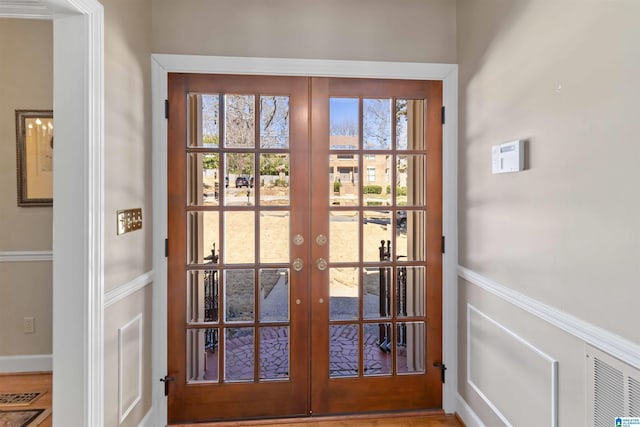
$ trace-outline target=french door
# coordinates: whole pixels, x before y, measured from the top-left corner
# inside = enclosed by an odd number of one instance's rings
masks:
[[[363,412],[441,408],[441,328],[442,133],[441,120],[442,91],[441,82],[322,78],[169,74],[168,171],[168,330],[169,422],[318,415]]]

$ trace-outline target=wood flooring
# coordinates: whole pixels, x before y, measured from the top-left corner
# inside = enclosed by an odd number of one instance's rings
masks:
[[[445,415],[439,411],[434,413],[388,414],[362,415],[343,417],[323,417],[271,420],[220,422],[216,423],[182,424],[174,427],[241,427],[264,426],[339,427],[458,427],[465,427],[457,416]],[[44,413],[37,418],[29,427],[52,427],[51,415],[52,395],[52,377],[50,373],[39,373],[37,374],[0,374],[0,393],[22,393],[38,391],[45,391],[46,393],[31,404],[27,406],[0,407],[0,409],[45,409]]]
[[[456,415],[445,415],[440,412],[434,413],[396,414],[374,414],[370,415],[321,417],[271,420],[224,422],[191,424],[180,424],[171,427],[258,427],[262,426],[267,427],[279,426],[322,427],[444,427],[465,427]]]
[[[0,393],[11,393],[46,392],[29,405],[13,406],[8,406],[0,405],[0,409],[6,410],[31,409],[45,409],[45,411],[28,426],[48,427],[52,426],[51,412],[52,402],[52,377],[50,373],[40,373],[36,374],[0,374]]]

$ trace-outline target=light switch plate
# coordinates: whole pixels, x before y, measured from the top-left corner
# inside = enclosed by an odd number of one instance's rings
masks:
[[[135,208],[137,209],[117,210],[117,236],[128,232],[137,230],[142,228],[142,208]]]

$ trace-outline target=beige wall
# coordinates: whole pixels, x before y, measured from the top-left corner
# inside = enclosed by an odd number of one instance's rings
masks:
[[[100,0],[104,7],[105,59],[105,292],[119,288],[152,269],[152,249],[151,114],[151,0]],[[151,313],[152,290],[151,285],[106,308],[104,329],[105,379],[105,426],[137,426],[151,407],[151,368],[152,364]],[[143,213],[143,229],[118,236],[116,232],[116,210],[142,207]],[[141,397],[127,417],[120,422],[121,415],[137,396]],[[129,323],[139,315],[139,322]],[[119,334],[123,334],[123,340],[119,341]]]
[[[105,11],[105,290],[111,290],[152,269],[151,154],[151,81],[150,77],[151,25],[150,0],[102,0]],[[131,208],[143,208],[143,229],[116,236],[116,211]]]
[[[197,0],[153,0],[153,52],[160,53],[235,56],[357,60],[378,60],[456,63],[455,0],[398,0],[391,2],[384,0]]]
[[[558,2],[539,0],[457,0],[459,83],[459,264],[520,293],[636,343],[640,343],[636,305],[640,298],[640,287],[636,286],[640,272],[640,200],[636,197],[640,173],[638,102],[640,98],[640,3],[632,1],[566,0]],[[559,362],[559,425],[587,425],[585,342],[460,278],[459,297],[459,393],[487,426],[504,425],[471,384],[474,380],[467,371],[468,363],[477,364],[480,389],[512,425],[550,425],[513,409],[522,403],[523,394],[534,404],[543,404],[551,396],[548,387],[538,382],[544,377],[527,378],[532,369],[516,352],[524,345],[515,338],[506,343],[481,327],[467,329],[467,303]],[[491,175],[491,146],[515,139],[528,139],[528,168],[521,173]],[[505,378],[504,360],[519,361],[502,391],[493,387]],[[480,345],[467,354],[467,343],[477,341]],[[483,357],[483,352],[494,354],[491,359]],[[516,393],[520,389],[540,392]]]
[[[543,0],[485,1],[459,0],[458,5],[458,56],[460,64],[460,139],[459,190],[460,264],[521,292],[640,344],[635,304],[640,298],[640,287],[636,286],[640,272],[640,200],[637,196],[640,179],[640,156],[638,106],[640,95],[640,3],[632,1],[569,0],[551,3]],[[491,145],[522,138],[529,140],[529,169],[520,173],[492,175],[490,165]]]
[[[0,19],[0,229],[0,252],[27,251],[46,251],[52,249],[52,209],[48,207],[36,207],[22,208],[17,206],[16,146],[15,109],[53,109],[53,89],[52,68],[53,64],[52,25],[49,21],[8,19]],[[52,337],[51,320],[51,262],[0,262],[0,356],[38,354],[50,354]],[[23,317],[35,317],[36,334],[23,334]]]

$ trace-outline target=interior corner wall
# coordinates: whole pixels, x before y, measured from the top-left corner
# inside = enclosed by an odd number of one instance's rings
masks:
[[[104,425],[109,427],[120,426],[138,426],[150,410],[152,393],[151,368],[152,364],[151,309],[153,286],[146,278],[152,277],[153,231],[151,157],[151,0],[100,0],[104,8],[104,121],[105,125],[104,180],[104,276],[105,298],[104,327]],[[121,209],[142,208],[143,228],[117,236],[116,212]]]
[[[110,291],[151,270],[152,266],[152,257],[151,142],[151,0],[101,0],[104,7],[105,59],[105,149],[104,158],[105,170],[104,251],[105,291]],[[142,229],[120,235],[116,233],[117,227],[116,212],[121,209],[142,208],[143,223]]]
[[[640,300],[640,287],[635,285],[640,275],[640,198],[636,197],[640,180],[640,155],[638,110],[640,61],[640,3],[631,1],[568,0],[551,4],[545,0],[486,1],[458,1],[460,80],[459,220],[460,234],[459,264],[516,290],[639,344],[636,303]],[[528,169],[519,173],[491,174],[491,145],[522,138],[528,142]]]
[[[384,0],[272,0],[267,2],[260,0],[183,0],[179,2],[171,0],[153,0],[153,53],[309,59],[322,59],[456,63],[455,0],[398,0],[391,2]]]
[[[566,0],[557,3],[540,0],[457,0],[457,51],[459,66],[459,261],[462,277],[479,276],[537,304],[543,304],[582,323],[587,328],[640,345],[637,311],[640,269],[640,198],[636,197],[640,171],[637,163],[640,158],[638,103],[640,96],[640,25],[640,3],[633,1]],[[470,363],[500,377],[503,369],[482,356],[484,350],[500,357],[523,345],[517,338],[506,346],[502,327],[512,330],[517,336],[559,362],[559,425],[586,425],[585,342],[500,298],[480,281],[459,279],[459,394],[487,425],[508,425],[496,414],[501,413],[511,425],[534,425],[517,414],[508,416],[509,408],[517,407],[510,390],[494,391],[492,382],[474,388],[470,384],[485,378],[466,372]],[[517,139],[526,139],[526,170],[517,173],[491,174],[491,146]],[[467,326],[469,305],[496,321]],[[467,354],[467,344],[476,345]]]
[[[16,137],[15,110],[51,110],[53,106],[53,30],[52,21],[0,18],[0,152],[0,252],[52,251],[52,207],[17,207]],[[50,355],[52,351],[51,302],[52,283],[51,262],[44,261],[32,262],[0,261],[0,356],[33,355]],[[23,317],[34,317],[36,333],[32,334],[23,334]]]

